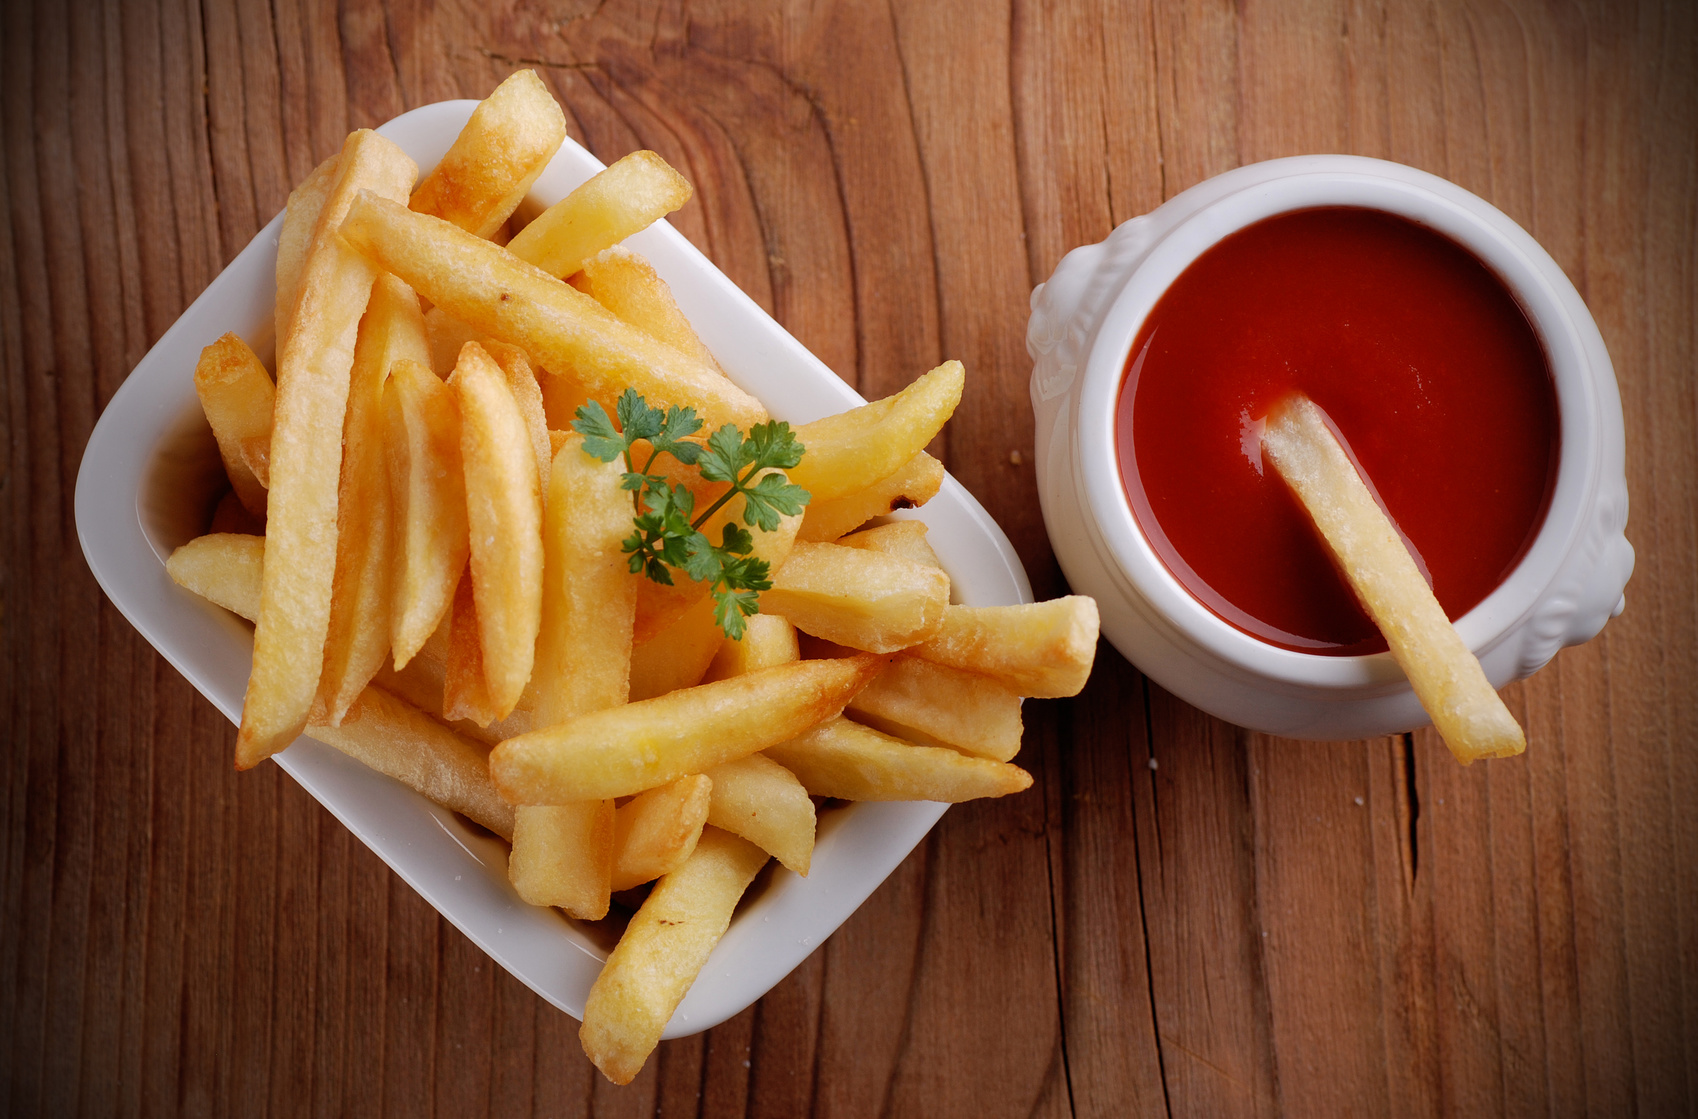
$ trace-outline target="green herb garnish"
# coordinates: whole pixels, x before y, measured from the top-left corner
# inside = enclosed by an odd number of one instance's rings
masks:
[[[720,543],[711,542],[700,527],[729,500],[740,494],[744,497],[743,522],[766,533],[775,530],[783,517],[798,514],[809,501],[808,491],[767,470],[787,470],[799,464],[805,449],[785,422],[772,421],[754,426],[746,437],[735,425],[726,424],[709,436],[705,445],[688,440],[704,425],[693,409],[673,406],[664,411],[649,406],[636,389],[626,388],[616,403],[617,427],[601,405],[593,400],[577,409],[572,427],[584,437],[584,451],[606,463],[622,455],[626,468],[620,485],[633,494],[634,532],[622,543],[632,571],[664,585],[674,584],[670,568],[683,571],[693,581],[708,583],[716,601],[715,620],[726,635],[739,640],[745,631],[745,617],[759,613],[758,592],[771,588],[769,562],[753,556],[753,534],[736,523],[725,524]],[[698,468],[704,480],[730,483],[730,490],[697,515],[692,491],[650,471],[663,453]],[[653,449],[639,471],[633,460],[633,445],[646,439]]]

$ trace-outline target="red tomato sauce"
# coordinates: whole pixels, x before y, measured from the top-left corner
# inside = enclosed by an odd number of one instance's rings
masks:
[[[1344,656],[1384,650],[1385,642],[1358,604],[1299,504],[1260,453],[1257,424],[1281,395],[1303,390],[1329,415],[1429,578],[1439,601],[1453,621],[1482,601],[1518,563],[1542,523],[1556,471],[1559,431],[1554,387],[1544,350],[1521,308],[1500,280],[1466,249],[1423,226],[1379,211],[1334,207],[1280,214],[1230,235],[1194,261],[1156,304],[1134,344],[1117,406],[1117,444],[1122,479],[1137,521],[1165,565],[1197,600],[1237,628],[1280,647]]]

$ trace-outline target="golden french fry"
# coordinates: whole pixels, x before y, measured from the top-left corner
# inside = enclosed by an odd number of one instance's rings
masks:
[[[531,676],[541,616],[543,566],[542,513],[535,445],[503,371],[479,345],[468,343],[450,380],[461,418],[461,446],[470,541],[470,568],[483,649],[482,658],[490,705],[496,719],[505,717],[517,703]]]
[[[621,245],[614,245],[584,262],[582,269],[570,278],[572,285],[589,295],[623,321],[647,333],[656,339],[716,369],[720,365],[703,343],[673,298],[670,289],[644,257]]]
[[[860,548],[898,556],[924,566],[942,568],[941,561],[927,540],[928,528],[924,521],[900,520],[865,529],[839,538],[834,542],[847,547]]]
[[[480,237],[491,237],[509,217],[556,152],[567,133],[562,110],[534,70],[520,70],[507,77],[476,109],[442,160],[411,195],[411,209],[447,220]]]
[[[938,568],[927,567],[890,554],[829,544],[798,543],[772,577],[772,589],[760,593],[761,610],[788,618],[798,629],[830,641],[876,653],[894,652],[929,638],[940,628],[949,594],[949,578]]]
[[[707,824],[743,837],[776,857],[787,868],[804,877],[809,873],[816,832],[816,810],[807,790],[790,771],[760,752],[709,768],[705,774],[712,782]]]
[[[542,395],[547,426],[551,432],[569,432],[577,410],[591,398],[584,386],[570,376],[546,369],[539,369],[538,382]]]
[[[339,724],[343,714],[386,660],[390,647],[394,560],[392,554],[394,521],[385,443],[383,395],[389,369],[400,359],[422,360],[428,357],[421,311],[416,294],[396,277],[386,273],[376,280],[356,343],[344,429],[342,470],[339,482],[337,556],[319,694],[331,725]]]
[[[524,421],[537,461],[540,494],[546,497],[549,487],[550,470],[554,452],[549,435],[544,398],[536,373],[524,351],[518,347],[492,340],[481,344],[486,352],[497,362],[506,378],[509,389]]]
[[[451,655],[450,638],[453,622],[452,606],[438,627],[415,656],[399,672],[386,662],[374,678],[373,684],[435,717],[443,718],[458,734],[492,748],[497,742],[535,729],[532,713],[517,708],[506,718],[481,725],[469,719],[450,719],[444,714],[448,692],[448,661]]]
[[[630,496],[619,487],[621,463],[601,463],[582,451],[582,437],[573,432],[563,444],[552,463],[550,493],[545,506],[543,621],[528,699],[535,727],[549,727],[578,715],[622,705],[627,699],[635,586],[619,543],[631,528]],[[560,797],[515,809],[520,824],[509,874],[520,895],[533,904],[556,904],[576,916],[590,918],[606,914],[612,885],[614,808],[611,797]]]
[[[861,801],[895,801],[918,800],[952,803],[1016,793],[1029,787],[1032,779],[1026,771],[1003,762],[965,755],[953,749],[912,744],[841,717],[820,724],[788,742],[769,749],[765,755],[792,772],[811,795]]]
[[[1281,402],[1270,412],[1261,441],[1273,465],[1308,512],[1361,603],[1386,638],[1392,655],[1407,675],[1418,699],[1457,759],[1465,765],[1476,759],[1511,756],[1525,750],[1525,735],[1487,679],[1480,662],[1465,645],[1421,575],[1402,540],[1334,434],[1320,408],[1300,394]]]
[[[620,542],[630,533],[633,515],[630,494],[620,488],[622,462],[601,463],[583,451],[581,435],[571,433],[552,463],[551,488],[545,511],[545,566],[542,621],[532,682],[524,705],[533,711],[538,727],[552,726],[582,714],[624,704],[628,696],[632,624],[638,579],[630,573]]]
[[[477,342],[486,346],[492,339],[450,315],[440,307],[433,306],[424,316],[430,351],[430,367],[445,379],[451,374],[466,343]]]
[[[794,872],[807,876],[815,837],[816,816],[812,799],[791,773],[758,753],[710,768],[705,774],[713,780],[708,823],[756,843]],[[724,638],[705,679],[712,682],[799,660],[800,656],[796,631],[787,620],[774,615],[758,614],[748,618],[742,639]]]
[[[798,640],[795,628],[789,621],[776,615],[759,614],[746,618],[744,635],[740,640],[723,636],[702,682],[717,681],[800,659]]]
[[[847,708],[852,718],[915,744],[948,748],[1005,763],[1018,753],[1023,729],[1019,696],[989,678],[904,655],[897,657],[876,681],[852,700]]]
[[[554,905],[580,920],[598,920],[606,916],[610,906],[616,814],[613,799],[546,806],[514,807],[513,849],[509,859],[509,876],[518,894],[531,905]]]
[[[767,852],[736,836],[707,827],[685,865],[659,880],[605,964],[586,1001],[580,1039],[586,1054],[613,1083],[625,1084],[634,1078],[657,1044],[667,1023],[727,929],[736,905],[767,859]]]
[[[167,572],[177,584],[250,621],[258,618],[263,566],[264,538],[260,536],[214,533],[197,538],[175,549],[166,564]]]
[[[794,737],[801,730],[835,714],[883,668],[884,658],[866,655],[851,659],[796,662],[583,716],[504,741],[492,752],[492,773],[505,796],[514,804],[560,803],[583,799],[632,795]]]
[[[547,209],[511,239],[508,247],[515,255],[556,277],[566,277],[579,270],[589,259],[682,206],[691,196],[690,184],[653,151],[640,151],[628,154],[572,191],[567,197]]]
[[[1095,600],[1085,596],[1069,596],[1045,602],[1011,606],[985,607],[948,606],[942,626],[934,636],[907,651],[912,655],[934,663],[986,675],[1017,695],[1048,698],[1077,696],[1090,676],[1097,644],[1099,621]]]
[[[767,417],[763,406],[716,371],[623,323],[588,296],[514,256],[511,252],[446,223],[371,195],[356,203],[340,226],[343,238],[378,265],[401,276],[429,299],[476,330],[521,347],[535,360],[556,374],[567,371],[606,406],[626,387],[635,387],[652,407],[693,406],[710,430],[728,422],[746,430]]]
[[[927,445],[949,418],[959,401],[964,384],[964,368],[959,361],[948,361],[927,373],[897,394],[797,428],[797,436],[807,449],[800,463],[789,472],[791,481],[807,489],[815,501],[824,502],[852,495],[897,472]]]
[[[403,668],[438,625],[449,606],[471,550],[461,446],[461,423],[453,391],[420,362],[404,359],[393,366],[384,391],[385,439],[394,515],[392,637],[395,668]]]
[[[712,779],[701,775],[690,775],[639,795],[616,809],[612,891],[628,890],[672,872],[685,862],[694,850],[708,818]]]
[[[280,231],[275,269],[276,291],[274,322],[277,353],[281,354],[292,327],[295,308],[299,300],[303,268],[323,208],[336,181],[339,153],[324,160],[288,196],[284,222]]]
[[[513,810],[498,797],[489,781],[487,759],[481,747],[445,727],[411,705],[374,687],[368,687],[349,709],[340,727],[313,725],[308,734],[408,786],[433,801],[466,816],[506,839],[513,835]]]
[[[373,684],[434,716],[442,717],[445,706],[447,665],[452,624],[452,605],[437,627],[416,654],[398,671],[386,660],[373,679]],[[491,746],[500,738],[491,740],[470,731],[478,729],[473,723],[461,722],[455,729]]]
[[[632,701],[647,699],[699,684],[725,638],[715,618],[716,602],[709,596],[703,596],[668,628],[632,649],[630,696]]]
[[[468,720],[451,721],[450,725],[459,733],[490,748],[508,738],[515,737],[535,729],[534,714],[521,708],[516,708],[505,719],[494,721],[483,727]]]
[[[945,475],[942,463],[923,451],[894,473],[860,491],[830,501],[811,501],[797,539],[806,542],[831,542],[874,518],[900,510],[922,506],[939,492]]]
[[[336,556],[338,491],[342,433],[358,324],[366,306],[377,271],[335,233],[357,192],[395,206],[408,193],[417,167],[396,145],[371,131],[352,132],[339,155],[336,180],[323,207],[301,272],[300,293],[278,361],[277,395],[270,451],[271,475],[262,602],[236,754],[237,768],[248,768],[288,744],[302,728],[315,699],[323,663]]]
[[[482,628],[477,608],[473,577],[469,569],[461,575],[447,618],[448,648],[442,697],[442,714],[448,721],[464,720],[480,726],[487,726],[499,716],[489,693],[483,654]]]
[[[252,514],[264,516],[267,506],[266,484],[269,477],[269,450],[276,390],[266,370],[252,350],[235,333],[227,333],[203,349],[194,374],[197,393],[216,440],[225,468],[237,497]]]

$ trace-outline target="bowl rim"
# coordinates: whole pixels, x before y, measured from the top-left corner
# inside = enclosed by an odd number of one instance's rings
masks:
[[[1556,476],[1542,526],[1516,566],[1487,597],[1455,623],[1468,648],[1481,654],[1509,636],[1534,610],[1582,530],[1602,433],[1593,403],[1595,373],[1577,323],[1556,280],[1567,281],[1549,255],[1508,217],[1473,194],[1425,172],[1360,157],[1297,157],[1299,168],[1251,164],[1275,177],[1242,185],[1188,213],[1157,238],[1107,310],[1089,352],[1079,393],[1078,462],[1083,497],[1119,578],[1126,580],[1163,620],[1229,666],[1283,686],[1351,692],[1403,678],[1389,652],[1349,656],[1307,653],[1272,645],[1229,624],[1192,596],[1159,558],[1136,520],[1120,476],[1115,435],[1118,395],[1133,342],[1159,298],[1194,260],[1225,237],[1263,219],[1292,211],[1335,206],[1376,209],[1412,220],[1461,244],[1493,272],[1521,305],[1546,352],[1557,397],[1559,442]]]
[[[230,720],[237,723],[251,659],[251,627],[172,583],[163,566],[174,544],[148,497],[176,451],[167,443],[200,413],[191,375],[199,348],[227,330],[244,330],[263,359],[269,352],[279,214],[224,268],[137,364],[100,415],[84,450],[75,489],[75,521],[85,560],[107,597],[154,648]],[[466,937],[540,996],[577,1019],[607,952],[556,911],[527,906],[507,884],[505,844],[420,795],[307,736],[272,758]],[[753,889],[663,1034],[667,1039],[703,1031],[742,1011],[780,981],[849,917],[928,833],[947,805],[907,802],[857,804],[823,817],[809,878],[773,870]],[[865,402],[664,220],[629,241],[649,258],[735,382],[761,397],[775,416],[801,423]],[[1010,542],[980,504],[951,476],[927,506],[897,516],[926,521],[960,600],[983,605],[1032,601],[1025,572]],[[426,169],[437,163],[479,102],[454,99],[405,112],[378,128]],[[530,191],[531,202],[551,204],[604,165],[569,137]]]

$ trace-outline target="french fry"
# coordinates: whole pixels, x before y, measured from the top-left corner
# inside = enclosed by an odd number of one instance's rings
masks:
[[[373,679],[373,684],[434,716],[442,716],[445,706],[447,665],[452,624],[452,605],[442,621],[413,658],[399,672],[386,660]],[[468,731],[476,726],[468,722],[458,725],[455,729],[491,746],[500,738],[491,740]]]
[[[1457,759],[1466,766],[1476,759],[1511,756],[1525,750],[1525,735],[1487,679],[1479,661],[1465,645],[1416,566],[1400,536],[1374,498],[1320,410],[1309,398],[1299,395],[1276,404],[1268,417],[1261,442],[1274,466],[1308,512],[1366,612],[1384,634],[1393,657],[1404,670],[1422,706]]]
[[[874,518],[900,510],[922,506],[938,493],[946,474],[941,462],[922,451],[896,472],[864,489],[837,499],[810,502],[797,539],[804,542],[831,542]]]
[[[555,277],[566,277],[579,270],[591,258],[682,206],[691,197],[691,185],[659,156],[649,151],[632,152],[597,174],[538,216],[513,237],[508,247],[517,256]]]
[[[295,308],[299,300],[303,268],[323,208],[336,181],[339,153],[324,160],[288,196],[284,222],[280,230],[275,270],[276,290],[274,322],[277,353],[281,354],[292,327]]]
[[[615,1084],[629,1084],[657,1044],[666,1025],[728,927],[736,904],[767,860],[766,852],[739,837],[708,827],[685,864],[659,881],[634,917],[603,968],[586,1001],[580,1039],[587,1056]]]
[[[715,601],[705,594],[674,623],[642,644],[634,647],[632,652],[630,697],[632,701],[647,699],[699,684],[725,638],[715,618]]]
[[[1006,763],[1016,755],[1021,745],[1022,723],[1019,696],[988,678],[904,655],[896,658],[881,676],[852,700],[847,711],[858,721],[915,744],[950,748],[962,753]]]
[[[1020,792],[1031,785],[1031,776],[1019,767],[946,748],[915,745],[841,717],[817,725],[789,742],[770,748],[764,755],[794,774],[811,795],[861,801],[895,801],[920,800],[953,803]]]
[[[585,920],[600,920],[610,908],[616,818],[614,800],[605,799],[546,806],[514,807],[513,849],[509,859],[509,877],[521,897],[532,905],[556,905],[570,916]]]
[[[511,838],[514,827],[513,810],[498,797],[489,781],[486,755],[481,747],[445,727],[411,705],[374,687],[368,687],[349,709],[340,728],[316,724],[309,731],[310,736],[409,786],[436,803],[465,815],[504,838]]]
[[[396,145],[373,132],[360,129],[349,136],[338,159],[336,181],[322,209],[301,274],[299,299],[278,360],[277,397],[270,451],[271,477],[261,613],[256,628],[253,662],[236,749],[236,765],[246,769],[288,744],[303,727],[315,699],[322,667],[335,565],[341,441],[357,329],[377,272],[335,233],[357,193],[396,207],[416,178],[416,166]]]
[[[492,340],[482,344],[487,353],[497,362],[507,379],[508,387],[519,409],[536,456],[540,494],[546,496],[549,486],[550,471],[554,452],[549,435],[544,398],[536,373],[524,351],[518,347]]]
[[[676,303],[669,288],[644,257],[617,243],[585,261],[581,270],[569,278],[572,285],[589,295],[623,321],[647,333],[656,339],[716,369],[721,368]]]
[[[924,521],[900,520],[865,529],[839,538],[834,542],[847,547],[860,548],[898,556],[924,566],[942,569],[942,563],[927,540],[928,528]]]
[[[535,444],[503,371],[477,343],[467,343],[451,381],[461,421],[461,456],[464,467],[472,585],[482,640],[482,659],[488,699],[495,718],[503,718],[514,708],[531,676],[541,616],[543,567],[542,508]]]
[[[493,340],[450,315],[440,307],[434,306],[424,315],[430,350],[430,367],[445,379],[451,374],[466,343],[477,342],[486,346]]]
[[[817,825],[816,810],[807,790],[790,771],[761,752],[709,768],[704,775],[713,780],[707,822],[712,826],[743,837],[776,857],[787,868],[805,878],[810,870]]]
[[[746,619],[744,636],[740,639],[723,637],[703,679],[706,683],[721,680],[801,659],[795,626],[780,616],[758,613]]]
[[[570,430],[578,408],[587,402],[590,397],[584,386],[570,376],[547,370],[539,370],[538,383],[542,394],[547,425],[551,432],[565,432]]]
[[[619,545],[631,523],[629,496],[619,487],[620,463],[601,463],[582,451],[582,437],[572,432],[555,456],[545,511],[543,617],[529,697],[535,726],[550,727],[587,712],[619,707],[627,700],[635,585]],[[557,904],[574,916],[594,920],[606,914],[612,888],[615,810],[611,796],[560,797],[515,809],[518,825],[509,875],[520,895],[534,904]]]
[[[562,110],[534,70],[520,70],[509,76],[475,109],[464,128],[436,168],[420,183],[411,196],[411,209],[447,220],[479,237],[492,237],[513,212],[567,135]]]
[[[474,329],[518,346],[551,372],[567,371],[606,406],[627,386],[637,388],[652,406],[693,406],[710,430],[728,422],[746,430],[767,417],[763,406],[716,371],[618,320],[591,298],[499,247],[446,223],[371,195],[356,203],[340,226],[343,237],[372,261],[407,280],[419,292]]]
[[[265,538],[258,536],[213,533],[197,538],[175,549],[166,564],[168,574],[179,585],[251,622],[259,615]]]
[[[893,555],[831,544],[797,544],[772,578],[772,589],[760,593],[761,610],[788,618],[798,629],[830,641],[875,653],[894,652],[929,638],[940,628],[949,596],[949,579],[940,569],[920,565]]]
[[[801,730],[835,714],[883,668],[884,658],[867,655],[839,660],[796,662],[583,716],[504,741],[492,753],[492,774],[505,797],[515,804],[561,803],[575,800],[632,795],[792,738]]]
[[[817,502],[826,502],[852,495],[897,472],[927,445],[953,413],[964,387],[964,369],[960,361],[948,361],[922,376],[899,393],[834,416],[827,417],[797,428],[797,437],[808,448],[800,463],[789,472],[791,481],[806,488]]]
[[[632,508],[629,493],[620,488],[622,462],[601,463],[582,450],[582,436],[572,432],[554,458],[545,517],[542,624],[531,686],[524,705],[533,711],[538,727],[550,727],[582,714],[624,704],[628,697],[632,628],[638,578],[630,573],[621,545],[631,526]]]
[[[736,834],[762,847],[789,869],[805,877],[810,869],[816,826],[816,812],[806,790],[787,770],[758,753],[716,766],[705,772],[713,780],[708,821],[711,825]],[[797,632],[788,621],[774,615],[758,614],[748,618],[742,639],[724,638],[705,679],[712,682],[800,660]]]
[[[449,606],[469,556],[470,544],[461,444],[461,423],[453,391],[420,362],[402,359],[393,366],[384,389],[385,437],[394,522],[391,641],[396,669],[403,668],[439,624]]]
[[[389,369],[400,359],[422,360],[428,357],[422,316],[416,294],[396,277],[385,273],[376,280],[356,343],[344,429],[342,470],[339,481],[337,555],[319,695],[332,725],[339,724],[345,711],[375,675],[389,653],[393,602],[393,506],[385,447],[383,396]]]
[[[485,727],[499,717],[489,693],[483,655],[482,628],[478,615],[472,573],[468,570],[461,575],[447,618],[448,647],[441,704],[443,718],[452,721],[464,720]]]
[[[670,873],[684,863],[694,850],[708,818],[712,779],[701,775],[690,775],[639,795],[616,808],[612,888],[616,892],[630,889]]]
[[[1095,600],[1085,596],[1069,596],[1045,602],[1011,606],[984,607],[948,606],[942,626],[934,636],[908,650],[910,654],[934,663],[986,675],[1017,695],[1048,698],[1070,697],[1079,694],[1090,674],[1096,649],[1099,623]]]
[[[235,333],[227,333],[203,349],[194,374],[197,395],[211,427],[234,492],[247,510],[257,516],[266,515],[270,441],[276,390],[266,370],[252,350]]]

